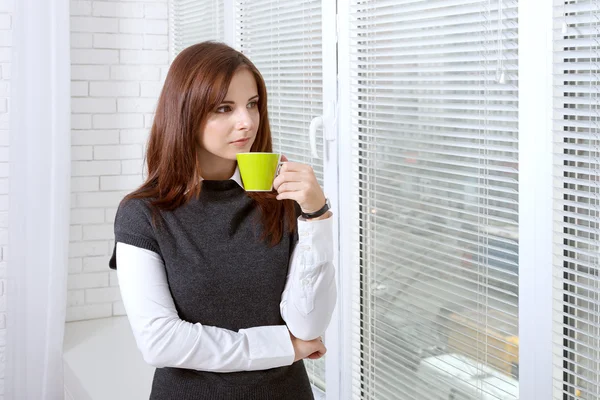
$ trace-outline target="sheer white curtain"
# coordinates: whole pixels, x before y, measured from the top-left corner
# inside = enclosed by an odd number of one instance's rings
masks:
[[[66,307],[66,287],[68,252],[70,183],[70,75],[69,0],[19,0],[15,2],[10,110],[10,128],[9,253],[8,257],[6,393],[6,399],[58,399],[63,397],[62,349]]]

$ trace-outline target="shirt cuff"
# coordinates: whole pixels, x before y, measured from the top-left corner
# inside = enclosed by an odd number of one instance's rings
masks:
[[[244,329],[238,331],[248,338],[250,360],[249,361],[248,370],[261,370],[290,365],[294,362],[295,356],[295,352],[288,329],[286,325],[280,325],[276,326],[263,326]]]
[[[318,266],[324,263],[333,261],[333,216],[322,220],[308,221],[301,217],[298,220],[298,233],[299,239],[297,246],[304,255],[304,264],[309,267]]]

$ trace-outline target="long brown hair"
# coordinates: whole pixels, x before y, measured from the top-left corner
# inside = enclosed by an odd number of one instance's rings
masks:
[[[258,106],[260,121],[255,140],[250,150],[254,152],[272,152],[272,142],[267,107],[267,91],[262,75],[251,61],[241,53],[223,43],[205,42],[186,47],[175,59],[170,68],[159,98],[147,146],[146,158],[148,175],[145,181],[137,190],[126,196],[125,200],[136,198],[147,198],[155,209],[174,210],[200,195],[201,185],[201,173],[197,151],[197,137],[209,114],[215,110],[225,98],[232,77],[239,68],[246,68],[254,75],[259,95]],[[295,206],[292,200],[276,200],[276,192],[265,193],[247,192],[260,209],[264,231],[263,240],[268,238],[271,245],[278,244],[284,233],[286,219],[289,232],[293,232],[296,226]]]

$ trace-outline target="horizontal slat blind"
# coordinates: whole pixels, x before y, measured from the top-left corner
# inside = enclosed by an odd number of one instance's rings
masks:
[[[283,153],[291,161],[303,162],[312,166],[320,183],[323,184],[323,168],[321,160],[312,157],[310,149],[308,130],[311,120],[323,113],[322,104],[322,65],[321,0],[280,1],[276,0],[236,0],[236,47],[250,58],[262,74],[267,86],[269,118],[273,139],[274,151]],[[312,383],[321,389],[325,390],[325,363],[323,359],[315,361],[304,360]],[[320,156],[322,153],[322,134],[318,135],[317,146]]]
[[[555,333],[554,352],[555,368],[562,373],[555,376],[554,398],[558,400],[600,399],[600,181],[600,89],[599,85],[600,63],[600,1],[574,1],[554,0],[554,125],[555,161],[554,166],[555,196],[554,264],[555,276]]]
[[[323,177],[322,161],[311,156],[308,128],[312,119],[322,114],[322,61],[321,0],[302,0],[291,2],[272,0],[236,0],[236,44],[239,50],[248,56],[261,72],[266,82],[268,93],[269,117],[275,151],[285,154],[290,160],[306,163],[312,165],[321,184]],[[319,131],[317,146],[320,156],[322,153],[322,135]]]
[[[518,9],[516,0],[350,0],[350,52],[351,132],[341,132],[353,141],[353,172],[359,210],[355,220],[345,222],[356,231],[359,278],[353,309],[358,318],[353,325],[354,335],[353,394],[355,399],[518,399],[518,116]]]
[[[172,10],[171,23],[173,47],[174,54],[177,55],[180,51],[193,44],[208,40],[224,41],[224,0],[172,0]]]

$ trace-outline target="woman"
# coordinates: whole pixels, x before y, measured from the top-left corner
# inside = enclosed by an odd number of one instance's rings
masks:
[[[256,67],[242,54],[223,44],[207,42],[189,47],[179,54],[172,64],[159,99],[147,149],[148,176],[144,184],[121,202],[115,220],[115,248],[110,266],[117,270],[124,305],[139,349],[148,363],[156,367],[150,398],[155,400],[178,399],[313,399],[312,392],[302,360],[322,358],[326,350],[320,338],[329,323],[336,299],[332,241],[332,218],[324,195],[310,166],[286,161],[275,180],[273,193],[244,192],[235,156],[240,152],[272,152],[272,144],[267,111],[267,95],[264,81]]]

